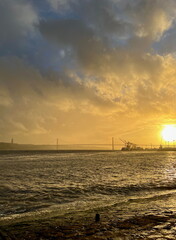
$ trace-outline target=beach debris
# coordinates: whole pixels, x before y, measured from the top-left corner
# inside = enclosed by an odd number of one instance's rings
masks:
[[[100,214],[97,213],[95,216],[95,221],[98,222],[100,221]]]

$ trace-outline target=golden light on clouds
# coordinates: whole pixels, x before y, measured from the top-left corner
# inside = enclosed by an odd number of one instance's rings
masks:
[[[176,140],[176,126],[174,125],[165,125],[163,129],[161,135],[162,133],[162,136],[163,140],[168,142],[172,142]]]
[[[112,136],[137,143],[154,144],[159,144],[161,139],[160,127],[168,123],[176,124],[175,118],[176,114],[175,102],[176,98],[176,47],[175,43],[176,35],[176,0],[165,1],[141,0],[90,0],[86,1],[78,0],[47,0],[47,7],[37,1],[5,0],[0,0],[0,98],[0,141],[8,141],[13,137],[17,142],[26,143],[32,143],[53,144],[58,137],[60,142],[73,143],[109,143]]]

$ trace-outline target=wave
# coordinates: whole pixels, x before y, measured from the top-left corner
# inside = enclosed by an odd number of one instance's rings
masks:
[[[125,195],[130,195],[141,192],[159,191],[163,191],[176,190],[176,183],[174,182],[168,184],[164,183],[159,185],[151,184],[129,185],[124,186],[96,184],[91,186],[68,186],[64,187],[62,186],[54,187],[48,186],[40,188],[34,189],[27,189],[24,187],[14,189],[13,186],[8,185],[0,186],[0,193],[1,197],[6,196],[12,195],[19,196],[17,195],[32,196],[45,196],[49,195],[51,196],[68,197],[72,198],[73,196],[77,197],[85,195],[85,196],[94,194],[111,195],[118,195],[116,194]]]
[[[77,203],[86,205],[88,204],[91,209],[92,204],[100,204],[105,207],[107,205],[116,206],[114,207],[120,206],[123,204],[149,204],[147,202],[164,200],[164,203],[170,196],[175,196],[176,192],[176,184],[172,183],[173,184],[159,186],[149,185],[145,184],[136,186],[137,185],[132,185],[117,187],[119,186],[96,185],[83,188],[79,187],[55,188],[47,188],[43,191],[39,192],[35,191],[21,189],[15,190],[12,189],[7,186],[1,187],[1,191],[5,191],[8,189],[9,193],[3,196],[2,200],[0,203],[2,207],[0,214],[2,216],[9,216],[15,214],[19,214],[34,212],[40,212],[47,209],[50,209],[51,206],[57,206],[57,210],[65,207],[69,209],[68,204],[74,204],[78,207]],[[9,201],[8,205],[6,203]]]
[[[117,195],[115,194],[130,195],[136,193],[149,191],[163,191],[176,190],[176,184],[174,181],[173,183],[160,185],[158,186],[150,184],[134,185],[121,186],[103,185],[98,184],[98,185],[91,186],[85,189],[84,190],[85,193],[90,193],[88,194],[94,193],[106,195]]]

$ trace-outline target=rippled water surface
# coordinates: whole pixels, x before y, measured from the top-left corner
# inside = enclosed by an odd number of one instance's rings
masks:
[[[62,214],[66,212],[97,208],[98,207],[115,206],[118,208],[130,209],[130,211],[158,211],[163,210],[176,211],[176,152],[122,152],[83,152],[77,153],[27,152],[12,152],[0,153],[0,219],[13,218],[29,214],[33,215],[52,214]]]

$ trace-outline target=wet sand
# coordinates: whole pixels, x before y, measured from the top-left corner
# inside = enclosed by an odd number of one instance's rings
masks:
[[[63,218],[54,218],[46,220],[40,221],[23,222],[10,224],[3,224],[0,228],[0,240],[44,240],[48,239],[53,240],[103,240],[111,240],[150,239],[154,239],[161,240],[165,239],[176,240],[176,214],[172,212],[164,212],[159,215],[154,215],[150,214],[141,216],[136,216],[123,220],[118,218],[118,217],[101,214],[100,217],[100,221],[96,222],[95,220],[95,216],[91,215],[86,217],[80,216],[75,219],[73,216],[68,216]]]

